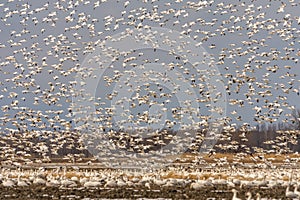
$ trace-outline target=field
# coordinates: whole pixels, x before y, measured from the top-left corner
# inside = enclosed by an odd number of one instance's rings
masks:
[[[149,189],[141,186],[133,188],[126,187],[110,188],[111,189],[103,188],[95,188],[91,189],[83,188],[74,188],[70,189],[66,188],[48,187],[37,186],[33,187],[14,188],[0,187],[0,199],[71,199],[140,199],[203,199],[232,199],[232,194],[231,189],[226,186],[218,185],[220,186],[208,186],[199,190],[192,190],[188,187],[184,188],[176,188],[176,187]],[[270,189],[260,188],[248,188],[239,189],[238,197],[246,200],[246,193],[250,191],[254,196],[258,193],[265,198],[272,199],[289,199],[285,197],[285,187],[278,187]]]
[[[189,154],[185,154],[173,164],[159,169],[153,169],[149,168],[145,169],[138,168],[122,169],[111,169],[98,162],[66,163],[62,162],[52,163],[33,163],[30,165],[2,165],[1,174],[0,199],[39,199],[74,199],[125,198],[129,199],[148,198],[193,199],[232,199],[233,194],[232,189],[236,189],[238,197],[244,199],[246,198],[246,194],[250,192],[252,196],[259,195],[265,198],[280,199],[285,199],[287,186],[292,192],[300,180],[300,169],[298,163],[299,158],[297,154],[280,155],[257,155],[223,154],[203,155],[202,158],[197,160],[195,155]],[[239,164],[235,164],[239,157]],[[26,186],[20,183],[25,182]],[[12,185],[8,185],[10,181]]]

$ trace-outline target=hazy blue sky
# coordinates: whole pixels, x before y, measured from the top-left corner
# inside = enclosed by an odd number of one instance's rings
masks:
[[[84,1],[80,2],[74,1],[15,1],[2,3],[0,9],[1,45],[6,47],[0,48],[0,89],[3,96],[0,100],[0,105],[3,109],[0,113],[1,130],[11,126],[11,121],[18,121],[22,116],[26,118],[29,130],[33,127],[28,120],[31,116],[40,115],[42,120],[39,124],[45,123],[47,128],[51,123],[47,118],[52,118],[56,115],[50,111],[61,110],[60,118],[71,122],[72,118],[67,116],[72,98],[72,83],[77,69],[87,55],[85,51],[88,45],[94,45],[97,40],[104,40],[106,36],[113,35],[122,31],[126,28],[133,28],[128,22],[158,27],[163,23],[162,27],[180,31],[191,29],[189,34],[192,38],[196,36],[195,41],[200,42],[217,63],[222,54],[227,55],[223,64],[216,64],[222,76],[225,86],[229,87],[227,95],[227,115],[232,118],[232,123],[241,123],[246,122],[254,124],[255,106],[263,107],[261,115],[266,116],[269,109],[270,103],[278,101],[284,110],[278,118],[279,121],[286,118],[285,114],[290,113],[289,106],[299,107],[299,94],[292,89],[300,89],[299,77],[300,73],[299,64],[292,60],[284,60],[279,58],[286,56],[287,48],[291,48],[295,50],[290,52],[290,56],[299,59],[297,54],[300,50],[299,39],[299,5],[294,5],[288,1],[285,2],[284,12],[277,12],[282,5],[281,1],[268,1],[260,0],[252,2],[230,1],[231,7],[227,1],[212,1],[200,10],[190,8],[192,2],[207,2],[205,1],[181,1],[160,1],[144,3],[143,1],[131,1],[128,6],[124,9],[124,1],[110,1],[100,3],[98,7],[94,8],[95,1]],[[153,14],[154,9],[159,13],[169,9],[180,10],[186,10],[178,17],[174,17],[174,14],[166,14],[159,20],[141,19],[142,13]],[[246,67],[245,75],[257,78],[252,84],[256,94],[252,96],[251,106],[245,95],[249,87],[248,83],[241,83],[246,80],[239,76]],[[229,56],[234,44],[242,52],[257,46],[256,53],[250,53],[230,59]],[[29,107],[31,111],[16,115],[20,108],[4,112],[6,105],[10,105],[14,100],[19,100],[18,107]],[[48,105],[41,100],[49,93],[60,99],[56,103]],[[278,51],[278,59],[274,60],[270,57],[256,56],[270,51]],[[126,23],[113,30],[116,20],[123,17]],[[244,106],[230,105],[230,100],[242,100]],[[272,96],[262,97],[258,93],[270,89]],[[250,38],[247,34],[257,25],[257,33]],[[284,84],[284,89],[293,87],[285,93],[282,89],[275,89],[278,84]],[[106,25],[104,19],[107,15],[112,18],[112,24]],[[27,88],[17,83],[28,83],[28,93],[22,93]],[[93,33],[88,25],[96,20]],[[40,98],[38,106],[33,104],[35,96]],[[12,91],[19,95],[13,98],[7,98]],[[220,34],[222,28],[227,28],[233,32],[225,31],[225,35]],[[278,66],[276,73],[269,71],[270,67]],[[275,26],[269,29],[260,27],[259,22],[263,22],[263,26]],[[283,34],[295,36],[285,41]],[[271,88],[261,88],[255,82],[260,83]],[[239,80],[241,84],[240,90],[235,92]],[[279,78],[288,73],[296,76]],[[68,15],[74,18],[72,22],[67,22]],[[11,46],[12,41],[21,43],[17,46]],[[265,39],[265,48],[258,44]],[[60,69],[55,69],[55,65],[62,63]],[[88,18],[86,23],[81,21],[82,17]],[[9,56],[14,56],[15,61],[11,62]],[[51,84],[56,85],[51,93]],[[207,39],[203,32],[209,32]],[[23,23],[19,23],[27,17],[29,18]],[[26,4],[31,6],[25,11]],[[74,27],[79,24],[76,30],[69,27]],[[270,114],[278,112],[278,110],[273,110]],[[285,26],[294,31],[287,31]],[[233,23],[238,17],[242,19]],[[28,33],[18,35],[21,31]],[[60,47],[55,54],[56,46]],[[69,56],[68,60],[60,61]],[[24,67],[23,71],[17,65]],[[65,36],[66,40],[59,40]],[[36,92],[38,84],[40,90]],[[230,114],[235,110],[237,114]],[[241,115],[241,122],[237,119]],[[292,66],[287,69],[283,66]],[[22,75],[17,81],[15,78]],[[270,63],[262,63],[266,60]],[[252,41],[250,45],[245,44]],[[23,55],[19,50],[24,51]],[[282,100],[284,96],[287,100]],[[71,61],[72,56],[75,60]],[[254,100],[256,97],[259,101]],[[214,48],[210,48],[213,44]]]

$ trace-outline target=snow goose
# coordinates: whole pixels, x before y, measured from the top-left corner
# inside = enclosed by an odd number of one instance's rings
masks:
[[[15,184],[8,176],[7,174],[6,178],[2,183],[3,186],[6,187],[13,187]]]
[[[82,185],[85,187],[97,187],[101,186],[101,183],[97,181],[95,181],[91,180],[86,182]]]
[[[293,192],[289,190],[289,184],[286,189],[285,196],[288,198],[298,198],[298,195]]]
[[[34,178],[33,183],[34,184],[41,185],[45,185],[46,183],[46,181],[42,178],[38,176]]]
[[[296,184],[293,186],[295,187],[294,190],[294,194],[298,195],[299,198],[300,196],[300,192],[298,190],[298,185]]]
[[[241,199],[237,197],[237,192],[239,192],[235,189],[232,189],[233,195],[232,200],[241,200]]]
[[[25,181],[21,179],[21,175],[18,175],[17,184],[17,186],[21,187],[25,187],[29,185],[25,182]]]

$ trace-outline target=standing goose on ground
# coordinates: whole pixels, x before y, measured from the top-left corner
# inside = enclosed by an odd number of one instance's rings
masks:
[[[300,192],[298,190],[298,185],[296,184],[293,186],[295,187],[294,190],[294,194],[298,195],[299,198],[300,196]]]
[[[8,173],[5,179],[2,183],[3,186],[6,187],[12,187],[16,184],[12,181],[12,179],[8,177]]]
[[[289,186],[291,185],[288,185],[286,189],[285,197],[286,196],[288,198],[298,198],[299,196],[293,192],[289,190]]]
[[[17,186],[24,187],[28,186],[28,185],[25,181],[21,179],[21,175],[18,175],[17,184]]]
[[[237,197],[237,192],[239,192],[235,189],[232,189],[233,195],[232,200],[241,200],[241,199]]]

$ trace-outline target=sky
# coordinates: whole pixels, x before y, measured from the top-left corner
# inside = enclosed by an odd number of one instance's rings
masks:
[[[1,37],[0,42],[0,92],[0,122],[2,131],[22,129],[21,130],[43,129],[47,130],[66,129],[69,123],[74,126],[74,108],[72,102],[79,84],[75,84],[78,76],[90,73],[83,64],[88,56],[96,50],[101,52],[101,43],[129,28],[134,30],[139,26],[148,26],[173,30],[184,34],[193,40],[203,48],[214,62],[214,66],[220,73],[226,95],[221,99],[225,101],[226,116],[231,119],[230,123],[242,124],[246,123],[253,124],[269,122],[266,118],[270,118],[280,122],[285,120],[290,121],[289,115],[293,108],[299,108],[300,97],[296,90],[300,90],[299,74],[300,76],[299,63],[294,59],[299,59],[299,4],[290,1],[256,1],[199,1],[130,1],[108,1],[13,1],[1,3],[0,22]],[[161,62],[172,62],[172,57],[162,50],[155,52],[145,48],[134,52],[143,54],[154,63],[157,58]],[[106,81],[99,74],[96,78],[97,90],[94,96],[103,98],[112,93],[112,88],[105,86]],[[169,118],[172,107],[180,107],[178,99],[182,94],[178,93],[170,98],[171,102],[167,107],[167,118]],[[147,105],[141,105],[130,110],[131,114],[137,116],[148,109]],[[111,105],[111,101],[103,101],[97,108],[102,112]],[[125,70],[121,67],[121,60],[127,59],[114,55],[119,60],[112,62],[120,71]],[[130,103],[134,102],[133,97],[139,92],[133,91],[129,93],[121,93],[128,97]],[[204,105],[199,104],[202,115],[209,114],[209,109]],[[151,113],[160,113],[162,106],[153,107]],[[255,108],[261,108],[261,113],[255,117]],[[142,89],[141,94],[146,94],[144,83],[140,83]],[[157,128],[163,126],[164,122],[160,122],[152,127]],[[167,94],[174,88],[163,87]],[[125,47],[132,51],[130,43],[124,43]],[[159,88],[151,84],[150,88],[159,92]],[[121,113],[115,113],[115,120],[120,119]],[[106,71],[108,76],[113,76],[114,72]],[[165,102],[167,98],[160,98],[158,102]],[[100,113],[101,117],[108,118],[107,114]],[[247,98],[250,89],[251,99]],[[263,95],[267,90],[270,95]],[[270,106],[276,109],[270,111]],[[104,127],[106,122],[100,122]],[[289,60],[285,58],[289,54]],[[192,68],[191,62],[188,67]],[[277,104],[281,106],[276,108]]]

